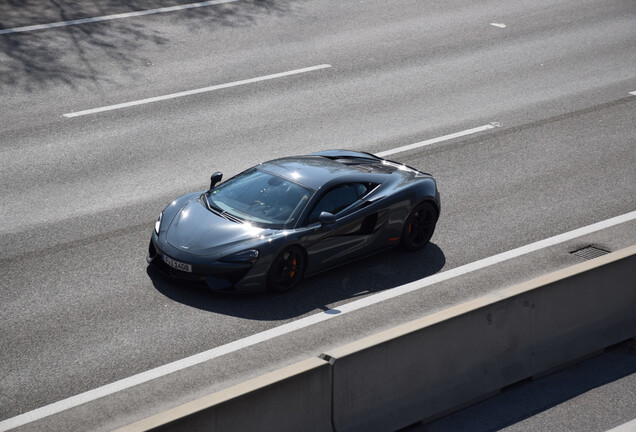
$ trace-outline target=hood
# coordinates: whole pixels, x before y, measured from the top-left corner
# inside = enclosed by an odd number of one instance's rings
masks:
[[[261,237],[265,230],[246,224],[231,221],[210,211],[198,197],[189,201],[180,209],[171,222],[166,234],[166,241],[174,247],[194,255],[211,255],[219,253],[241,242]]]

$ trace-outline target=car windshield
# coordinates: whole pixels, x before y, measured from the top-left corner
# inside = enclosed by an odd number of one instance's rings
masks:
[[[312,195],[314,191],[297,183],[276,175],[255,168],[251,168],[214,188],[206,194],[210,207],[228,213],[233,216],[262,227],[271,228],[282,228],[293,226]]]

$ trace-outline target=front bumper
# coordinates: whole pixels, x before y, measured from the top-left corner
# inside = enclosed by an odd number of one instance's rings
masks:
[[[158,247],[154,234],[150,241],[146,259],[149,264],[163,274],[173,279],[193,285],[202,286],[206,286],[215,291],[228,293],[240,291],[236,288],[252,269],[252,265],[248,263],[229,263],[221,261],[205,262],[201,259],[194,262],[190,260],[185,260],[178,254],[167,253]],[[192,265],[192,272],[188,272],[176,269],[168,265],[162,257],[167,256],[177,261],[186,262]]]

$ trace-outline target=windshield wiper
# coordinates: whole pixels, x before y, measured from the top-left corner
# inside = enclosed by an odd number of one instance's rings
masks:
[[[231,214],[226,211],[221,212],[221,216],[231,221],[242,224],[244,221],[241,219]]]
[[[209,210],[217,215],[233,222],[239,223],[243,223],[244,221],[236,216],[233,215],[222,209],[212,205],[210,202],[206,193],[205,193],[200,197],[204,199],[206,206]]]
[[[212,206],[208,198],[206,193],[203,193],[200,198],[203,198],[207,208],[214,213],[220,216],[222,215],[223,211],[223,210],[217,207]]]

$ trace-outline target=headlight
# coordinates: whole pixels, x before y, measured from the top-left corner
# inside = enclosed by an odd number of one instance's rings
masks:
[[[161,224],[163,213],[163,211],[159,216],[156,222],[155,223],[154,229],[157,234],[159,234],[159,232]]]
[[[223,258],[222,261],[226,262],[237,263],[252,263],[258,258],[259,254],[258,250],[251,249],[253,250],[248,250],[237,253]]]

